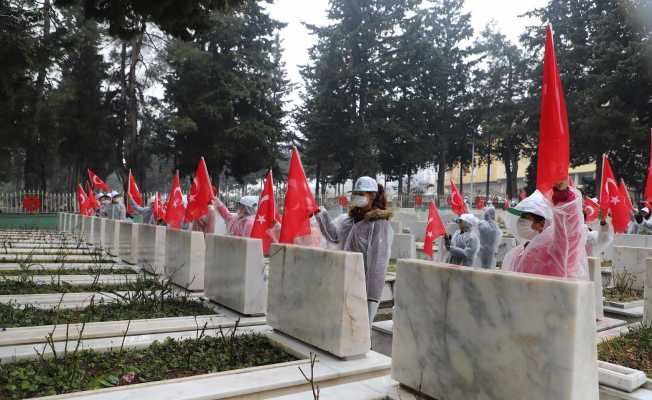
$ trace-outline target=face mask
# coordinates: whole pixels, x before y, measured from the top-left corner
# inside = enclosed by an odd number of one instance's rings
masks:
[[[365,196],[357,195],[352,197],[351,202],[352,206],[362,208],[367,206],[369,202],[367,197]]]
[[[110,204],[110,200],[104,200],[103,199],[102,204],[106,204],[104,205],[109,204]]]
[[[517,228],[517,232],[518,236],[526,240],[531,240],[539,233],[531,228],[531,224],[532,226],[532,221],[524,218],[518,219]]]

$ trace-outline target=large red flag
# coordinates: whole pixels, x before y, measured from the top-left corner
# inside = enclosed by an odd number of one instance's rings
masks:
[[[443,236],[446,232],[445,227],[434,202],[435,201],[431,201],[429,205],[428,221],[424,241],[424,253],[428,255],[432,260],[433,254],[433,243],[439,236]]]
[[[168,226],[178,229],[180,228],[184,219],[185,212],[185,208],[183,204],[183,195],[180,186],[179,172],[177,171],[172,181],[172,185],[169,193],[168,198],[165,216],[165,221]]]
[[[544,61],[544,71],[541,104],[540,127],[538,150],[537,179],[537,187],[541,192],[546,193],[551,190],[555,183],[568,180],[570,146],[569,142],[570,138],[566,105],[563,88],[561,82],[554,48],[552,26],[548,25]]]
[[[311,232],[309,218],[319,210],[316,202],[308,185],[298,151],[295,147],[292,152],[288,174],[287,190],[284,205],[284,211],[279,242],[293,244],[296,237],[309,235]]]
[[[633,203],[632,203],[628,188],[625,183],[623,179],[621,177],[619,188],[623,196],[624,201],[627,208],[628,214],[633,208]]]
[[[613,229],[617,233],[624,233],[627,229],[628,224],[630,219],[629,214],[630,210],[627,205],[626,194],[621,191],[606,155],[606,153],[603,158],[602,182],[600,192],[600,206],[602,210],[602,218],[606,219],[607,211],[611,211]]]
[[[270,170],[265,179],[263,191],[261,193],[258,202],[258,207],[255,221],[250,236],[253,238],[257,238],[262,239],[264,255],[268,255],[270,246],[272,242],[272,238],[268,232],[274,228],[276,222],[280,222],[280,215],[277,208],[274,195],[272,171]]]
[[[468,212],[466,205],[453,180],[450,180],[451,187],[450,204],[453,212],[457,214],[457,215],[461,215]]]
[[[583,209],[586,216],[585,219],[585,223],[589,224],[593,222],[598,219],[600,211],[600,205],[591,199],[586,197],[583,200]]]
[[[650,145],[649,162],[648,169],[648,173],[644,195],[644,199],[647,201],[652,202],[652,131],[651,129]]]
[[[136,204],[142,207],[144,203],[143,199],[134,177],[129,169],[128,180],[128,187],[127,192],[129,197],[129,194]],[[129,200],[127,203],[127,214],[132,215],[134,211]]]
[[[111,187],[107,184],[95,174],[92,170],[88,169],[87,168],[88,175],[92,185],[95,189],[105,192],[110,192],[112,191]]]
[[[87,196],[81,184],[78,184],[77,193],[77,198],[79,209],[79,214],[84,215],[86,215],[87,211],[86,212],[87,204]]]
[[[99,209],[101,206],[95,195],[91,186],[87,181],[86,185],[87,191],[87,197],[86,214],[90,216],[95,214],[95,211]]]
[[[188,198],[188,203],[186,211],[186,221],[194,221],[202,217],[208,213],[208,205],[212,202],[215,197],[205,161],[202,156],[198,165],[196,171]]]

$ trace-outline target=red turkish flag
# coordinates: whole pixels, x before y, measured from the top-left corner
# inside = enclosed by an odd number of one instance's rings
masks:
[[[435,201],[431,201],[429,205],[428,222],[426,229],[426,232],[424,240],[424,253],[428,255],[432,260],[433,256],[433,243],[438,237],[443,236],[446,232],[445,227],[434,202]]]
[[[347,207],[349,203],[348,198],[345,196],[340,196],[338,200],[339,205],[343,207]]]
[[[623,198],[627,207],[628,212],[632,210],[633,208],[633,203],[632,203],[628,188],[624,182],[624,181],[621,177],[619,188],[623,196]]]
[[[610,211],[612,218],[612,224],[616,233],[623,233],[627,230],[627,226],[630,220],[629,215],[630,210],[627,205],[626,194],[622,192],[616,181],[615,176],[605,153],[603,156],[603,162],[602,179],[600,191],[600,205],[602,212],[602,219],[606,218],[607,212]]]
[[[316,202],[308,185],[297,148],[293,148],[290,163],[288,174],[288,182],[284,205],[284,211],[279,242],[284,243],[292,244],[297,237],[309,235],[311,232],[309,218],[319,210]]]
[[[503,207],[504,210],[506,210],[511,207],[510,203],[510,200],[506,197],[505,196]]]
[[[645,200],[651,202],[652,202],[652,131],[651,129],[650,147],[648,173],[644,195]]]
[[[421,195],[417,195],[416,197],[415,195],[415,206],[419,208],[423,206],[423,197]]]
[[[461,215],[468,212],[466,205],[453,180],[450,180],[451,188],[451,193],[449,202],[452,209],[457,215]]]
[[[261,193],[258,202],[258,207],[255,221],[250,236],[253,238],[257,238],[262,239],[263,251],[264,255],[268,256],[270,246],[272,242],[272,236],[270,236],[269,231],[273,229],[276,223],[280,221],[280,215],[275,201],[273,183],[272,171],[270,170],[265,179],[263,191]]]
[[[101,179],[92,171],[89,169],[87,169],[88,175],[92,185],[95,189],[105,192],[110,192],[112,191],[111,187],[107,184]]]
[[[589,198],[585,197],[583,200],[583,209],[586,215],[585,219],[585,223],[589,224],[593,222],[598,219],[600,210],[599,204]]]
[[[127,192],[133,199],[136,204],[142,207],[144,203],[143,199],[134,177],[129,169],[128,180],[128,188]],[[127,212],[129,215],[133,215],[134,211],[129,200],[127,203]]]
[[[552,26],[548,25],[544,61],[544,71],[541,104],[540,129],[538,151],[537,178],[537,188],[543,193],[549,192],[555,183],[568,180],[570,145],[570,138],[566,104],[557,64],[554,48]]]
[[[169,193],[168,198],[165,216],[165,221],[167,225],[173,228],[179,229],[183,222],[186,211],[183,202],[183,195],[180,186],[179,172],[177,171],[172,181],[172,185]]]
[[[90,184],[87,181],[86,185],[87,189],[87,196],[86,215],[90,216],[95,214],[95,211],[99,209],[101,205],[100,204],[95,195]]]
[[[196,171],[188,198],[188,203],[186,211],[186,221],[194,221],[208,214],[208,206],[213,200],[215,196],[213,192],[212,186],[205,161],[202,156],[198,165]]]
[[[87,201],[87,196],[81,184],[78,184],[77,191],[77,198],[79,209],[79,214],[84,215],[86,215]]]

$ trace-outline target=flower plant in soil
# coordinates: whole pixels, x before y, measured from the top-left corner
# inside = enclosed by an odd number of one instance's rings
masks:
[[[21,307],[11,304],[0,304],[0,327],[4,328],[74,323],[157,318],[203,315],[212,315],[217,313],[200,301],[182,297],[169,297],[160,302],[122,302],[101,304],[95,304],[82,309],[60,309],[56,307],[49,309],[41,309],[28,305]]]
[[[608,362],[643,371],[648,376],[652,376],[652,326],[639,325],[631,328],[626,334],[616,338],[604,341],[598,345],[598,359]]]
[[[51,395],[156,381],[292,361],[294,357],[272,344],[265,336],[258,334],[233,335],[229,334],[215,337],[203,337],[198,334],[200,339],[175,340],[169,338],[162,342],[155,342],[144,350],[129,350],[99,353],[91,350],[76,351],[53,358],[43,358],[0,365],[0,399],[20,399],[30,397]]]
[[[643,300],[643,291],[634,289],[624,291],[617,288],[606,288],[603,292],[606,300],[611,301],[625,302],[639,300]]]

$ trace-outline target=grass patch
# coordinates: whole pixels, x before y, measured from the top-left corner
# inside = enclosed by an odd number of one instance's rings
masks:
[[[52,277],[53,283],[41,284],[32,281],[6,280],[0,280],[0,295],[44,294],[57,293],[69,293],[89,291],[105,292],[122,291],[126,291],[130,290],[132,286],[129,282],[106,284],[92,282],[87,285],[73,285],[69,283],[61,281],[57,281],[57,277]]]
[[[185,297],[169,297],[158,303],[140,303],[120,302],[101,304],[94,304],[82,309],[60,309],[56,307],[49,309],[41,309],[28,305],[21,307],[11,304],[0,304],[0,327],[4,328],[47,325],[58,325],[70,323],[99,322],[121,320],[127,320],[204,315],[216,314],[214,310],[206,306],[203,302]]]
[[[13,258],[0,258],[0,264],[22,263],[29,262],[33,263],[34,266],[38,266],[39,263],[64,263],[71,264],[75,263],[90,264],[112,264],[116,262],[112,259],[108,258],[99,259],[94,257],[85,259],[77,259],[73,258],[57,257],[50,261],[31,261],[26,257],[17,257]]]
[[[639,325],[630,328],[629,332],[619,337],[603,342],[598,345],[598,355],[599,359],[608,362],[643,371],[648,376],[652,376],[652,326]]]
[[[643,290],[635,290],[633,289],[625,291],[619,290],[616,288],[604,288],[603,292],[605,299],[609,301],[626,302],[630,301],[641,300],[643,299]]]
[[[43,359],[18,362],[0,366],[0,398],[15,399],[59,394],[177,378],[292,361],[297,359],[271,343],[265,336],[258,334],[233,335],[228,334],[217,337],[203,337],[179,341],[171,339],[154,343],[146,349],[97,353],[91,350],[85,350],[52,359]]]
[[[104,275],[115,274],[136,274],[137,272],[133,268],[117,267],[109,267],[89,268],[85,269],[81,268],[68,268],[46,269],[40,268],[25,270],[20,269],[4,270],[0,271],[0,276],[23,275],[27,275],[31,276],[36,275],[51,275],[55,276],[62,275],[60,276],[69,275],[94,275],[97,273]]]
[[[393,263],[389,263],[387,271],[388,272],[396,273],[396,264],[395,262]]]

